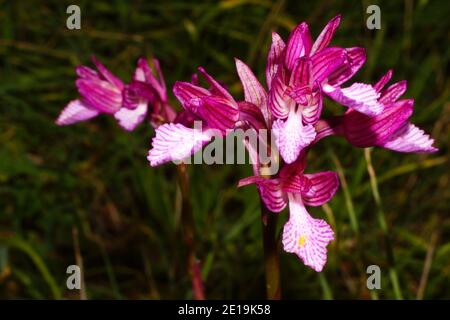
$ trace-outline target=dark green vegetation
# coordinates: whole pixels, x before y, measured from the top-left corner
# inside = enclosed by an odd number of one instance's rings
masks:
[[[309,171],[338,170],[343,185],[327,207],[310,209],[313,215],[327,218],[336,231],[337,239],[330,247],[329,261],[323,273],[318,274],[306,267],[292,254],[281,253],[283,297],[291,298],[376,298],[365,287],[367,265],[378,264],[382,271],[382,289],[377,292],[378,298],[450,298],[450,181],[448,157],[450,108],[448,79],[450,14],[448,1],[377,1],[382,10],[382,30],[372,32],[365,27],[367,1],[230,1],[210,2],[166,1],[0,1],[0,298],[79,298],[79,292],[66,290],[66,266],[76,263],[76,255],[81,256],[85,267],[85,286],[88,298],[191,298],[190,281],[186,273],[180,225],[179,194],[176,190],[175,171],[172,164],[155,169],[149,167],[145,157],[154,130],[147,123],[131,134],[123,132],[111,118],[101,117],[89,122],[61,128],[52,123],[65,103],[77,96],[74,68],[77,64],[90,64],[90,56],[94,54],[124,80],[128,81],[139,56],[159,57],[169,87],[177,80],[187,80],[200,64],[226,84],[237,97],[243,96],[233,62],[235,56],[248,63],[263,81],[266,55],[272,30],[277,30],[285,37],[297,22],[307,20],[314,36],[337,13],[343,13],[343,21],[333,41],[338,46],[366,46],[368,61],[355,79],[374,82],[389,68],[394,68],[394,80],[408,79],[409,87],[406,97],[415,97],[413,121],[433,135],[441,152],[431,155],[401,154],[379,149],[369,152],[351,147],[340,138],[327,138],[309,154]],[[235,188],[237,181],[251,173],[250,166],[239,165],[205,166],[190,167],[192,201],[199,240],[197,244],[208,298],[264,298],[264,280],[259,202],[255,187]],[[82,9],[82,30],[70,31],[65,28],[66,6],[77,2]],[[370,183],[367,161],[372,161],[380,197],[378,202],[376,185]],[[327,114],[344,111],[326,100]],[[389,242],[395,257],[393,264],[387,256]],[[393,283],[392,266],[398,274],[398,287]],[[280,218],[280,227],[287,217],[286,210]],[[379,225],[384,217],[388,233]]]

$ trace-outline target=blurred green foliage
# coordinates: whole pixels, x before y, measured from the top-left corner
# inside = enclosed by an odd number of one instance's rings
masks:
[[[344,18],[333,40],[334,45],[366,47],[368,60],[355,80],[375,82],[388,68],[394,68],[394,80],[408,79],[409,88],[405,96],[415,98],[414,122],[433,135],[441,151],[432,155],[401,154],[375,148],[370,155],[379,185],[381,204],[374,200],[364,150],[353,148],[339,138],[329,138],[320,143],[309,155],[309,171],[339,170],[342,187],[327,207],[310,209],[312,214],[328,219],[336,231],[338,239],[331,245],[328,263],[323,273],[318,274],[306,267],[293,255],[281,253],[283,297],[288,298],[396,298],[388,268],[385,238],[378,222],[378,212],[384,212],[398,276],[399,289],[404,298],[450,298],[450,202],[448,153],[450,141],[449,62],[450,5],[448,1],[429,0],[383,1],[267,1],[246,0],[212,1],[124,1],[97,1],[0,1],[0,298],[79,298],[79,292],[66,290],[66,267],[76,263],[76,240],[80,242],[79,252],[85,266],[85,286],[88,298],[191,298],[190,281],[186,274],[179,216],[179,201],[173,164],[151,169],[145,158],[153,131],[147,123],[131,134],[122,131],[111,118],[105,117],[68,127],[56,127],[54,120],[64,105],[76,96],[74,66],[90,63],[89,57],[94,54],[124,80],[128,81],[139,56],[159,58],[169,87],[177,80],[187,80],[200,64],[226,84],[235,96],[242,97],[242,91],[234,67],[233,57],[238,57],[249,64],[263,82],[271,29],[285,36],[299,21],[307,21],[315,37],[330,18],[341,12]],[[239,165],[190,166],[191,189],[202,269],[208,298],[263,298],[265,293],[258,195],[254,187],[236,189],[237,180],[251,173],[249,166]],[[381,265],[383,289],[371,294],[366,287],[366,267],[371,264]],[[378,3],[382,16],[382,30],[368,30],[365,26],[366,6]],[[66,6],[75,3],[82,9],[82,29],[66,30]],[[327,101],[329,114],[343,111]],[[280,227],[287,217],[286,209],[281,215]]]

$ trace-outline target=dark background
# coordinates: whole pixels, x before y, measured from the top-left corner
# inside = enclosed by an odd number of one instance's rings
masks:
[[[95,55],[124,80],[128,81],[139,56],[159,58],[169,87],[177,80],[187,80],[200,64],[226,84],[234,95],[242,98],[242,90],[235,71],[233,57],[238,57],[250,65],[264,83],[265,60],[270,41],[270,30],[277,30],[284,38],[297,23],[307,20],[314,38],[332,16],[342,12],[343,20],[331,44],[343,46],[365,46],[369,60],[354,80],[374,82],[389,68],[394,68],[394,81],[407,79],[409,86],[406,97],[415,99],[413,122],[433,135],[440,152],[432,155],[401,154],[381,149],[372,149],[371,156],[378,183],[381,202],[375,202],[376,189],[371,187],[364,150],[353,148],[339,138],[329,138],[320,143],[309,155],[309,171],[337,170],[341,176],[341,188],[328,206],[308,209],[314,216],[326,218],[336,231],[337,239],[330,245],[328,265],[320,275],[306,267],[293,254],[281,253],[283,297],[287,298],[430,299],[450,298],[450,179],[448,162],[450,105],[448,80],[450,8],[449,1],[258,1],[254,0],[214,1],[4,1],[0,6],[0,298],[79,298],[79,292],[66,290],[66,268],[82,256],[85,270],[85,287],[88,298],[166,299],[191,297],[190,282],[186,272],[180,225],[180,195],[177,191],[173,164],[151,169],[145,157],[154,131],[147,123],[131,133],[124,133],[110,116],[68,127],[56,127],[54,121],[65,104],[77,96],[74,67],[79,64],[91,65],[90,56]],[[264,272],[258,195],[254,187],[236,189],[237,180],[252,173],[248,165],[197,166],[190,167],[192,197],[196,226],[199,237],[197,244],[208,298],[264,298]],[[382,273],[382,289],[372,295],[366,288],[366,267],[372,264],[380,265]],[[82,29],[71,31],[66,28],[66,6],[78,3],[82,12]],[[377,3],[381,9],[382,29],[370,31],[366,27],[366,6]],[[387,220],[387,234],[379,227],[380,216]],[[389,243],[395,256],[394,265],[387,257]],[[327,112],[342,113],[342,109],[330,104]],[[393,267],[398,277],[398,289],[393,282]],[[281,215],[280,228],[287,217],[286,209]]]

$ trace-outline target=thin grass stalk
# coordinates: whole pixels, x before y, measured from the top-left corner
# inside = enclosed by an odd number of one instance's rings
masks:
[[[394,291],[395,298],[402,301],[403,297],[401,290],[398,275],[395,266],[395,262],[393,250],[387,224],[386,221],[384,211],[382,207],[381,196],[380,198],[376,173],[372,164],[371,155],[372,148],[367,148],[364,150],[366,159],[368,174],[369,172],[372,193],[377,207],[377,218],[379,226],[382,231],[385,247],[388,264],[390,280],[391,280]]]
[[[179,164],[177,167],[178,182],[181,190],[182,197],[181,220],[183,238],[187,252],[187,266],[188,272],[191,278],[192,289],[192,293],[195,300],[204,300],[205,298],[204,286],[201,273],[201,266],[196,254],[195,230],[192,209],[192,205],[189,192],[189,180],[186,164]]]

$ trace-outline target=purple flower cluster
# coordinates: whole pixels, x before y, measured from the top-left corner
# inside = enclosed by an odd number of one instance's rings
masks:
[[[101,113],[113,114],[123,128],[132,130],[147,117],[157,130],[147,157],[151,165],[155,166],[171,161],[182,160],[199,150],[217,135],[224,136],[236,129],[254,130],[257,136],[263,128],[275,136],[275,146],[266,146],[272,151],[272,161],[278,161],[281,169],[276,174],[268,175],[265,164],[259,160],[258,148],[243,140],[252,161],[254,175],[240,181],[239,186],[255,184],[265,206],[272,212],[279,212],[289,205],[290,216],[283,229],[282,242],[285,251],[296,254],[306,265],[319,272],[323,269],[327,259],[327,244],[334,239],[334,232],[325,220],[312,218],[304,206],[319,206],[329,201],[335,194],[339,186],[338,174],[329,171],[312,174],[305,173],[308,150],[321,139],[331,135],[341,136],[356,147],[381,147],[400,152],[435,152],[434,140],[409,121],[413,111],[413,99],[399,99],[406,90],[406,81],[401,81],[383,89],[392,77],[392,71],[388,71],[376,84],[354,83],[344,86],[363,65],[366,59],[365,50],[359,47],[344,48],[329,46],[334,34],[340,23],[341,17],[336,15],[325,27],[313,43],[307,23],[300,23],[291,33],[286,43],[277,33],[272,33],[272,43],[268,55],[266,69],[267,91],[245,63],[236,58],[236,69],[244,89],[245,101],[238,101],[218,82],[201,67],[199,71],[209,87],[200,87],[197,75],[193,76],[191,82],[176,82],[172,90],[184,109],[176,114],[167,102],[166,88],[158,62],[154,61],[157,78],[144,59],[139,60],[135,74],[130,84],[126,85],[95,60],[98,72],[86,67],[77,68],[79,78],[76,82],[81,98],[70,102],[56,122],[63,125],[89,119]],[[344,114],[326,119],[321,116],[326,97],[347,108]],[[193,127],[194,121],[201,121],[201,129]]]

